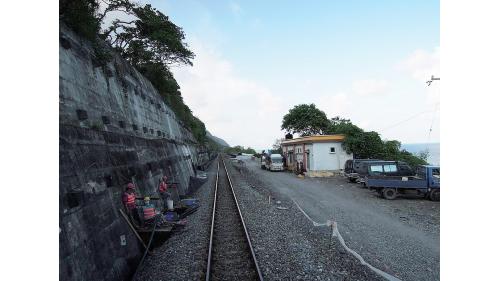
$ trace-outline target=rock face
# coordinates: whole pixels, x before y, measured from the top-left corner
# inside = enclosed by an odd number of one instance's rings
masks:
[[[169,177],[169,181],[177,182],[178,195],[189,194],[194,187],[192,183],[197,166],[204,167],[209,160],[209,153],[198,144],[189,130],[176,117],[174,113],[165,103],[149,81],[116,54],[107,65],[99,66],[90,43],[81,39],[61,24],[59,53],[60,65],[60,91],[59,95],[60,109],[60,175],[59,200],[60,280],[128,280],[133,273],[142,253],[141,245],[118,211],[122,207],[121,194],[128,182],[136,182],[138,194],[156,196],[158,180],[165,175]]]

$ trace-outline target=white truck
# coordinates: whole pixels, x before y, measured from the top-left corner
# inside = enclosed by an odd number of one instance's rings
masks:
[[[270,157],[266,157],[265,166],[267,170],[272,171],[282,171],[284,170],[283,163],[283,157],[279,154],[271,154]]]

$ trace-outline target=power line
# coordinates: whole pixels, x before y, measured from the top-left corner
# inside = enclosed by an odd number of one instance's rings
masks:
[[[390,129],[397,126],[401,125],[401,124],[413,119],[425,113],[432,112],[434,111],[434,113],[436,109],[432,109],[434,110],[426,110],[418,113],[408,118],[396,123],[381,130],[378,132],[386,131],[384,130]]]
[[[436,114],[436,113],[438,110],[439,103],[436,103],[431,124],[428,135],[427,143],[429,143],[430,139],[430,137],[432,130]]]

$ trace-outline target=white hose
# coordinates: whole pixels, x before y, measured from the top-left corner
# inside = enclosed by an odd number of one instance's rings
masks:
[[[311,221],[315,227],[320,226],[332,226],[332,237],[337,237],[337,238],[343,247],[360,261],[362,265],[365,265],[378,275],[390,281],[401,281],[401,280],[375,267],[365,261],[358,253],[351,249],[346,245],[345,241],[338,230],[337,224],[334,220],[333,222],[329,220],[325,223],[318,223],[311,219],[307,213],[300,207],[296,201],[292,199],[295,204],[304,215],[307,219]]]
[[[344,248],[358,259],[361,263],[362,264],[367,266],[368,267],[377,274],[385,278],[390,281],[401,281],[401,280],[373,266],[365,261],[358,253],[351,249],[346,245],[344,240],[339,231],[338,232],[337,224],[336,222],[332,222],[332,237],[337,237],[339,241]]]

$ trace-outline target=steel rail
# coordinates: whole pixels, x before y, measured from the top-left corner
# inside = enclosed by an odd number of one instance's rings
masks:
[[[220,163],[218,158],[217,163],[217,174],[215,183],[215,187],[213,205],[212,213],[211,226],[210,234],[209,247],[208,257],[206,275],[205,281],[209,281],[210,279],[211,264],[212,256],[213,234],[214,230],[215,216],[217,197],[217,194],[219,178],[219,169]]]
[[[256,257],[247,228],[243,218],[242,213],[240,209],[239,204],[234,191],[231,179],[227,170],[224,160],[222,158],[222,161],[226,175],[229,181],[229,185],[233,195],[238,211],[241,223],[242,223],[246,237],[249,248],[251,252],[255,268],[257,272],[260,281],[263,281],[263,277],[258,264]]]
[[[252,255],[252,261],[260,281],[264,281],[263,280],[262,274],[257,261],[246,225],[244,221],[240,207],[233,188],[232,182],[226,167],[224,160],[222,159],[218,159],[217,172],[214,195],[214,201],[212,213],[212,217],[210,235],[209,248],[207,266],[205,280],[208,281],[210,280],[210,276],[212,263],[211,264],[212,256],[213,236],[214,230],[217,199],[217,195],[219,179],[220,161],[222,161],[227,179],[238,211],[239,217],[245,233],[247,243],[249,248]]]

